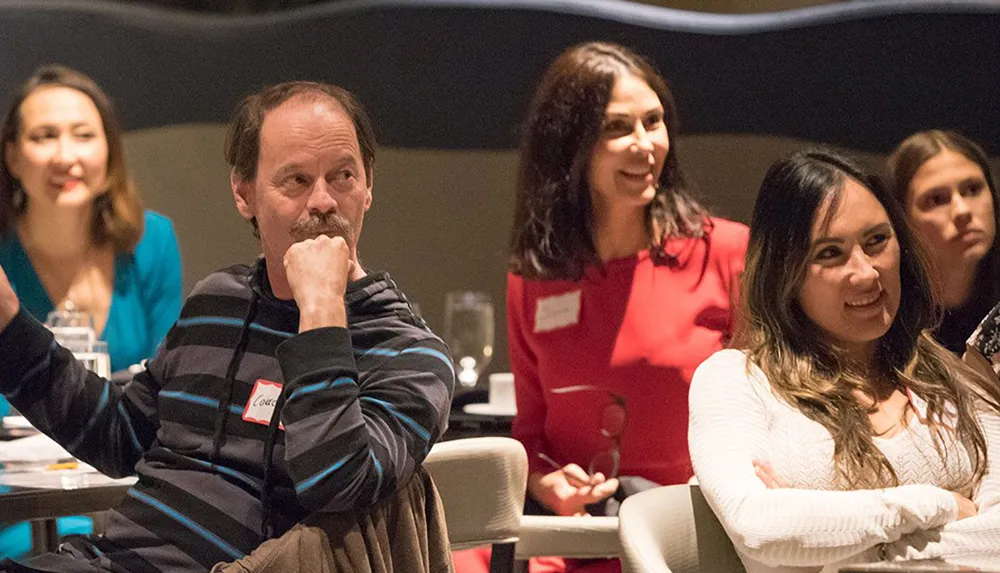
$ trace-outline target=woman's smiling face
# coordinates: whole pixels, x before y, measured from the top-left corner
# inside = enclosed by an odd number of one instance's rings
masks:
[[[626,72],[615,81],[602,123],[598,139],[592,151],[588,173],[593,208],[614,213],[623,207],[643,208],[654,199],[660,177],[670,146],[663,105],[656,93],[645,81]]]
[[[828,337],[830,342],[860,359],[867,360],[874,343],[888,331],[898,311],[900,300],[900,249],[888,214],[873,193],[854,179],[846,178],[834,212],[830,214],[831,200],[827,198],[814,217],[805,276],[798,290],[798,304],[808,318]]]
[[[104,191],[108,166],[108,144],[100,114],[94,102],[84,93],[68,87],[54,86],[40,88],[31,93],[22,103],[19,110],[20,128],[16,140],[6,145],[5,156],[10,173],[20,181],[29,200],[29,205],[47,205],[77,207],[91,203],[96,196]]]

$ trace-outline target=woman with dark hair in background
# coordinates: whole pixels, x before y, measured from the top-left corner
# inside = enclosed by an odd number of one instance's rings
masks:
[[[754,209],[734,348],[718,352],[697,369],[690,391],[690,439],[692,459],[701,490],[728,532],[749,573],[803,570],[852,562],[927,558],[997,560],[1000,546],[1000,390],[932,339],[928,330],[936,324],[938,310],[919,247],[897,202],[881,179],[836,152],[819,150],[800,153],[774,163],[765,177]]]
[[[614,495],[616,500],[642,485],[685,483],[693,476],[687,446],[687,397],[690,378],[698,364],[728,341],[733,323],[731,301],[748,239],[746,226],[713,217],[693,198],[677,159],[678,120],[672,95],[663,79],[644,58],[618,45],[594,42],[574,46],[560,55],[546,71],[532,101],[522,137],[507,294],[509,349],[518,405],[512,434],[524,444],[529,456],[528,497],[558,515],[606,514],[612,505],[592,506]],[[621,568],[617,560],[586,564],[569,560],[567,570],[612,571]]]
[[[966,350],[966,341],[982,319],[1000,299],[1000,238],[996,233],[1000,220],[1000,200],[984,152],[977,144],[955,132],[932,130],[914,134],[902,142],[891,156],[888,163],[894,194],[927,250],[932,278],[945,311],[934,337],[945,347],[961,355]]]
[[[81,73],[62,66],[52,65],[39,68],[23,85],[8,109],[0,133],[4,156],[0,164],[0,264],[18,294],[22,307],[42,322],[53,309],[70,309],[90,314],[99,338],[107,342],[113,372],[123,370],[151,356],[179,314],[182,297],[180,254],[172,225],[166,217],[144,209],[126,169],[120,129],[108,98],[92,80]],[[24,536],[9,534],[0,542],[0,557],[15,556],[26,550]],[[0,395],[0,416],[9,409],[6,400]]]

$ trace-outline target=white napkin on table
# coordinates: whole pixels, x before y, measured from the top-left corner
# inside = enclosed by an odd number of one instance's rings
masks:
[[[8,441],[0,441],[0,462],[15,462],[24,463],[28,462],[41,463],[53,463],[59,460],[72,459],[72,455],[53,440],[44,434],[39,434]]]

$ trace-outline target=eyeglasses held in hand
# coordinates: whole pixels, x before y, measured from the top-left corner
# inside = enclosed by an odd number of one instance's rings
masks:
[[[566,394],[584,391],[593,391],[606,393],[613,400],[602,410],[600,431],[603,437],[611,441],[611,445],[607,450],[597,453],[591,460],[588,466],[588,471],[590,475],[600,472],[608,479],[618,477],[620,462],[620,456],[621,438],[628,421],[628,416],[624,397],[605,388],[589,385],[576,385],[549,390],[555,394]],[[546,454],[539,452],[537,456],[557,469],[564,467]]]

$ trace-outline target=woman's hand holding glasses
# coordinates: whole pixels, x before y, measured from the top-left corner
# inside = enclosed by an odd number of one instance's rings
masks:
[[[610,399],[601,412],[599,433],[609,442],[609,448],[598,452],[591,460],[587,471],[575,463],[563,465],[544,453],[538,452],[538,456],[556,470],[545,475],[537,472],[530,475],[528,481],[528,494],[560,516],[578,516],[587,515],[586,506],[603,500],[614,494],[619,487],[618,474],[620,462],[621,438],[628,420],[624,397],[605,388],[588,385],[575,385],[549,390],[554,394],[571,394],[579,392],[596,392],[606,394]]]
[[[586,506],[600,501],[614,494],[619,485],[617,478],[607,478],[600,472],[589,474],[579,465],[571,463],[561,467],[546,456],[542,458],[559,469],[547,474],[533,473],[528,477],[528,494],[560,516],[587,516]]]

